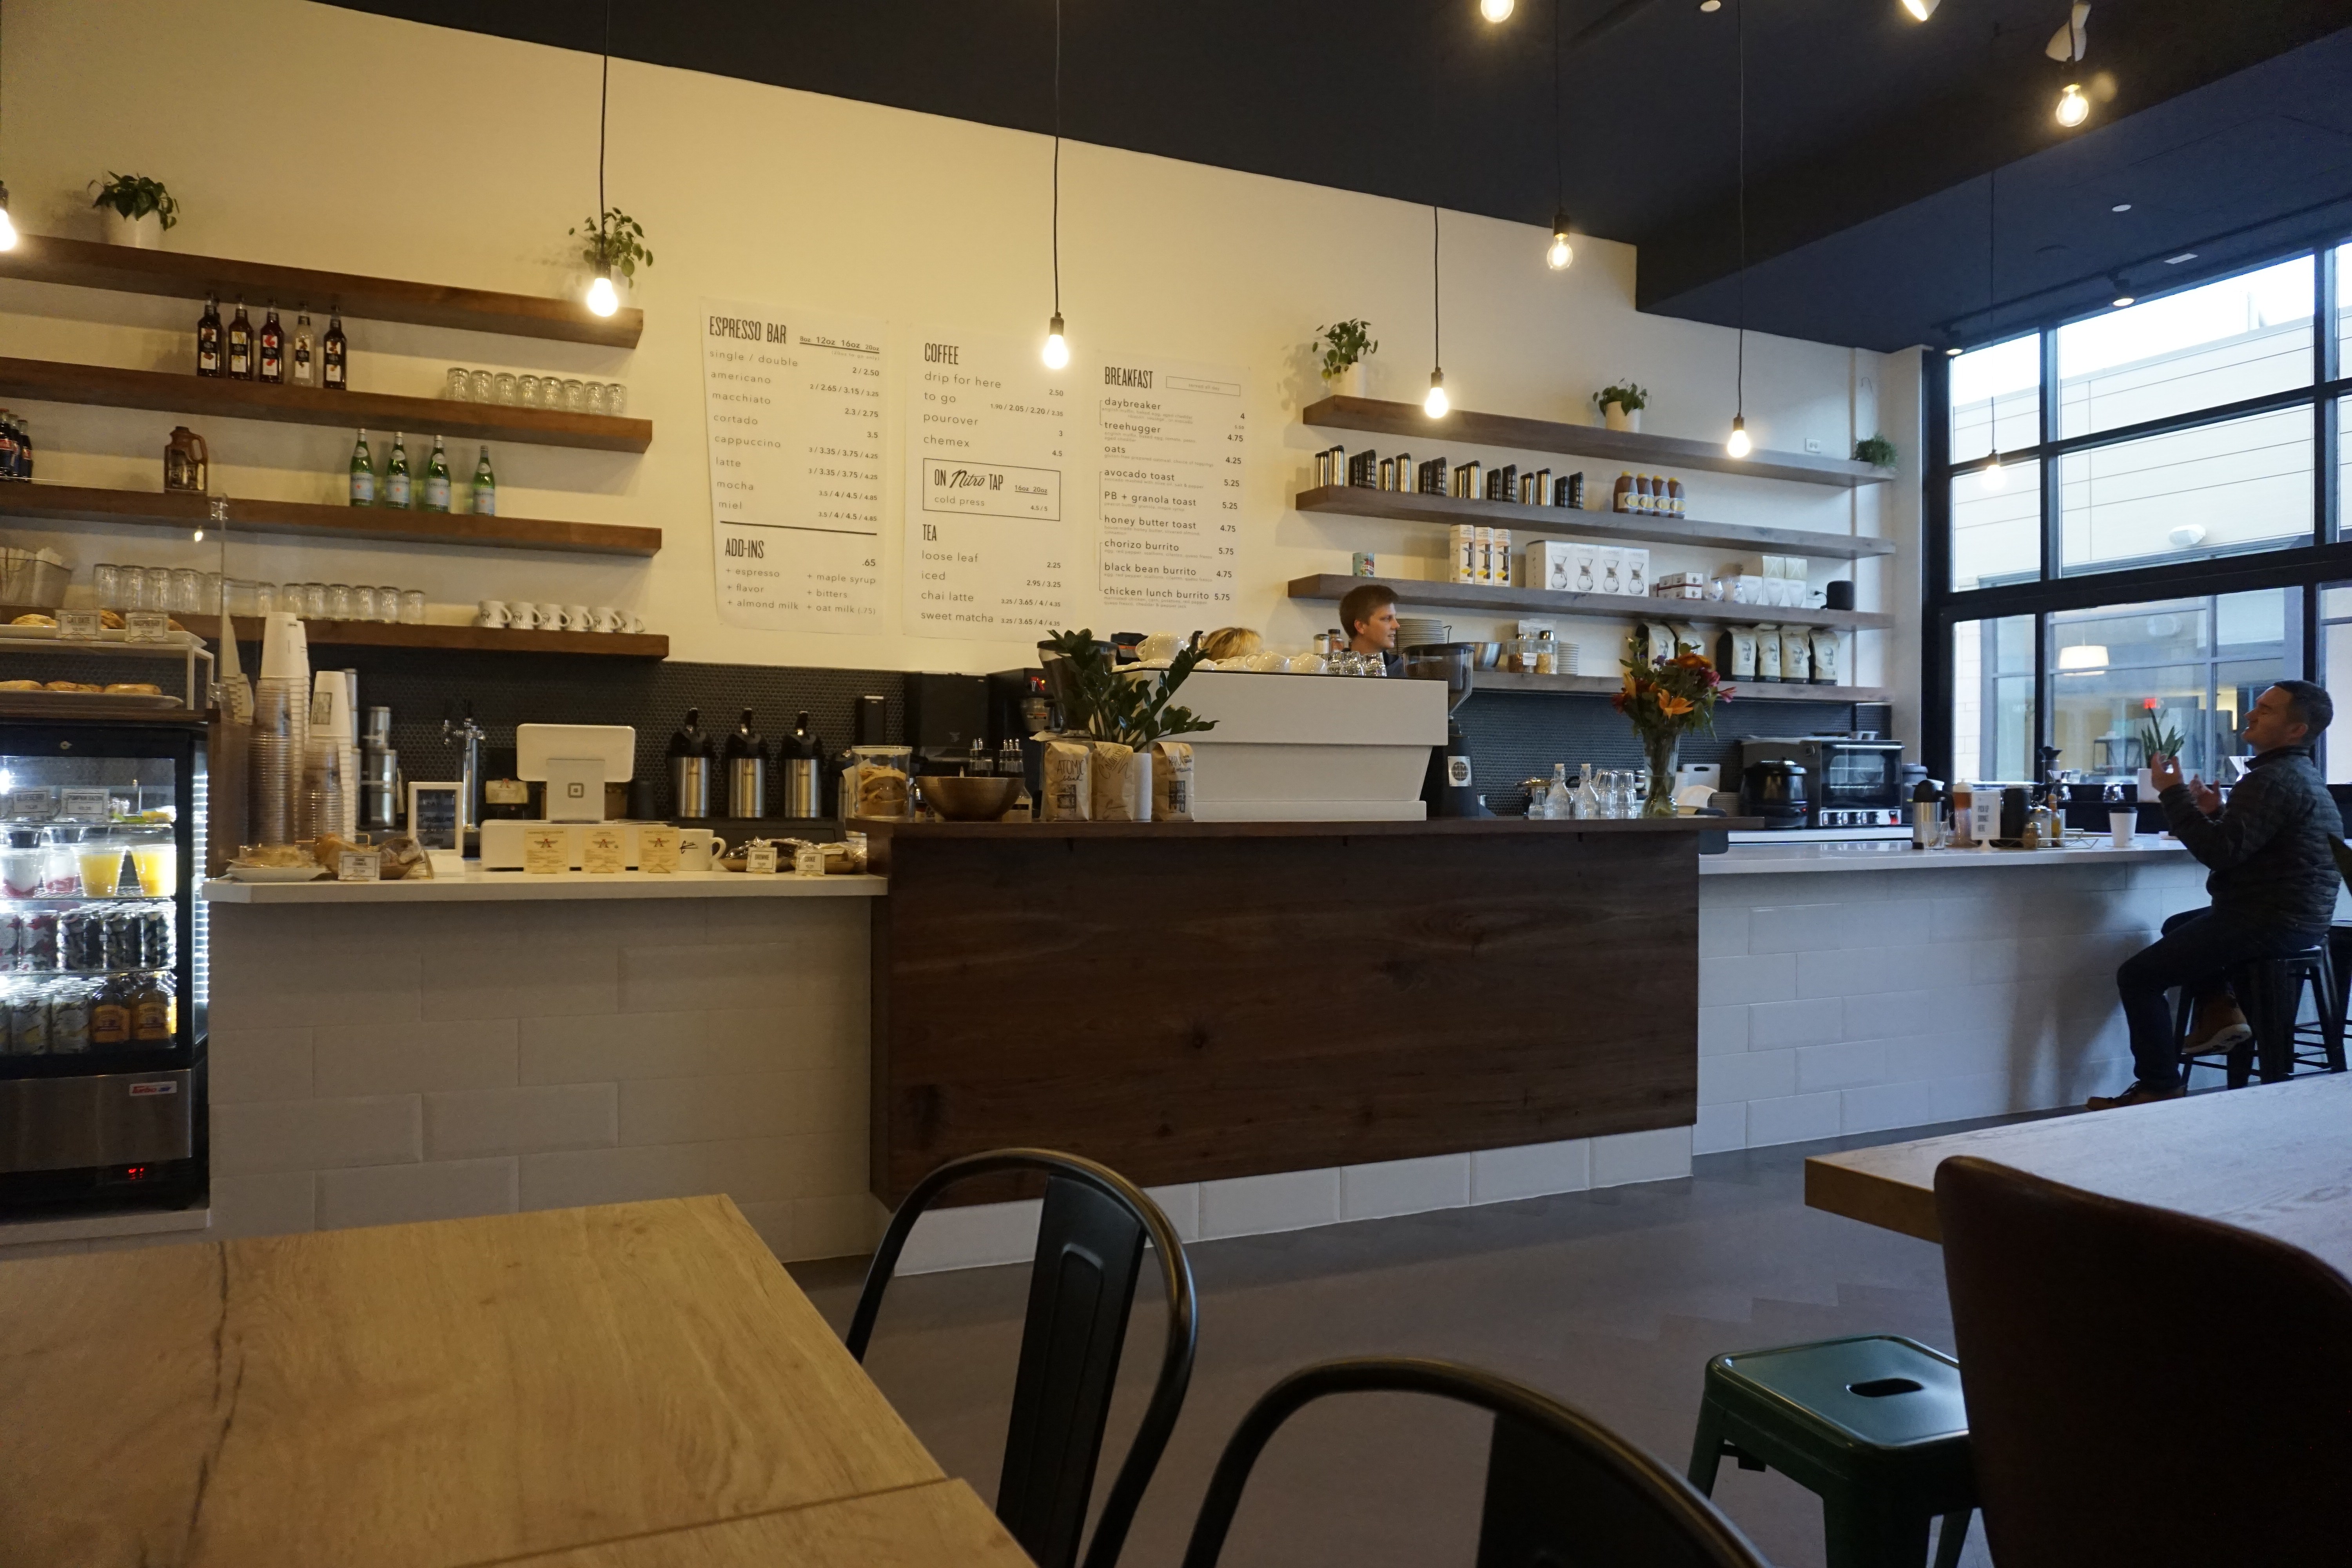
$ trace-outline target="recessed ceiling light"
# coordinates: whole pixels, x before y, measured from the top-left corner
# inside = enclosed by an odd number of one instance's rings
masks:
[[[2185,252],[2165,259],[2165,265],[2179,265],[2197,258],[2197,252]]]
[[[2126,202],[2116,204],[2111,206],[2111,212],[2119,214],[2132,210],[2132,203]]]
[[[1698,9],[1703,13],[1711,14],[1720,10],[1721,5],[1721,0],[1701,0]]]
[[[1958,357],[1964,353],[1963,349],[1957,346],[1948,348],[1945,352],[1948,357]]]

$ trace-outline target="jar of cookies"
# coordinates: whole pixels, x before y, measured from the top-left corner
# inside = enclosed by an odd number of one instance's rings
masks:
[[[898,821],[912,820],[913,815],[910,784],[912,748],[905,745],[866,744],[850,747],[852,763],[845,773],[845,816]]]

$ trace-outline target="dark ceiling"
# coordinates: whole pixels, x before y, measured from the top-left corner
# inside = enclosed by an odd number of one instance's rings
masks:
[[[1559,36],[1560,179],[1580,230],[1639,245],[1642,308],[1727,325],[1741,310],[1736,213],[1739,7],[1747,5],[1748,323],[1764,331],[1881,349],[1986,335],[1986,173],[1999,169],[1998,295],[2011,321],[2104,303],[2119,267],[2143,292],[2352,226],[2352,0],[2098,0],[2079,72],[2044,58],[2041,46],[2066,18],[2066,0],[1946,0],[1924,26],[1890,0],[1728,0],[1712,15],[1685,0],[1523,0],[1501,26],[1482,21],[1476,0],[1068,0],[1064,11],[1064,132],[1087,142],[1542,225],[1554,209],[1554,37]],[[1053,0],[673,0],[612,10],[615,55],[1029,131],[1052,129]],[[594,0],[354,0],[352,8],[568,47],[597,49],[605,9]],[[2051,116],[2060,86],[2078,74],[2100,100],[2085,128],[2063,132]],[[2167,269],[2159,258],[2186,250],[2199,260]]]

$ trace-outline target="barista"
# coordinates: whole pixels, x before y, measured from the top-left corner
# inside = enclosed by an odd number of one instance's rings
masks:
[[[1402,659],[1396,650],[1400,622],[1395,612],[1396,594],[1384,584],[1373,583],[1356,587],[1340,601],[1339,611],[1341,623],[1349,639],[1350,650],[1361,655],[1379,654],[1391,676],[1402,675]]]

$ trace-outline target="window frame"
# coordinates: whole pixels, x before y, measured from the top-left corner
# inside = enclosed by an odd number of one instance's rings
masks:
[[[2309,254],[2314,258],[2313,377],[2307,385],[2073,437],[2063,437],[2056,334],[2065,325],[2107,312],[2077,312],[2032,323],[1994,320],[1974,348],[2040,333],[2040,440],[1995,454],[2003,466],[2038,461],[2041,515],[2039,569],[2035,580],[1960,589],[1951,587],[1952,480],[1985,467],[1985,457],[1951,458],[1951,356],[1933,350],[1924,376],[1923,554],[1925,586],[1921,631],[1921,759],[1934,776],[1954,779],[1952,632],[1961,623],[2031,616],[2034,621],[2033,722],[2028,754],[2038,757],[2053,737],[2052,616],[2054,613],[2271,589],[2287,589],[2287,674],[2318,679],[2321,587],[2352,583],[2352,538],[2346,538],[2339,404],[2352,408],[2352,377],[2345,374],[2338,316],[2352,270],[2352,233],[2304,245],[2139,298],[2144,302],[2251,273]],[[2294,407],[2308,407],[2313,424],[2313,534],[2303,543],[2250,547],[2159,564],[2060,574],[2063,460],[2069,455]],[[2063,759],[2071,766],[2088,766],[2087,759]]]

